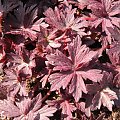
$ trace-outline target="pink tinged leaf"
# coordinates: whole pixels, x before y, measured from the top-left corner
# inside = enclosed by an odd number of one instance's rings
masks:
[[[21,82],[23,83],[19,84],[19,92],[20,96],[28,96],[28,92],[26,90],[26,83],[25,82]]]
[[[84,9],[84,7],[86,7],[88,5],[89,1],[87,0],[77,0],[78,2],[78,6],[80,9]]]
[[[74,19],[75,21],[74,15],[76,11],[76,9],[72,9],[72,6],[68,6],[70,7],[66,10],[68,10],[67,13],[65,21],[66,25],[66,27],[70,27],[73,23]],[[78,22],[79,22],[79,21],[78,20]]]
[[[113,2],[113,4],[110,9],[109,12],[109,16],[114,16],[120,13],[120,1],[115,1],[117,2]]]
[[[65,25],[63,24],[61,19],[60,16],[60,12],[58,8],[56,7],[55,6],[55,10],[54,12],[52,8],[48,8],[44,13],[44,15],[47,17],[45,19],[47,23],[48,23],[54,27],[56,27],[58,29],[63,29]]]
[[[111,3],[111,0],[100,0],[102,1],[102,4],[105,8],[107,12],[109,9],[110,9],[112,1]]]
[[[26,89],[25,82],[21,82],[17,74],[18,71],[16,71],[12,69],[10,71],[9,69],[5,71],[6,75],[4,80],[2,84],[3,86],[7,86],[8,88],[9,97],[13,98],[11,97],[13,97],[14,100],[15,95],[19,92],[20,95],[24,95],[27,96],[28,94],[26,91]]]
[[[12,69],[9,70],[9,69],[5,71],[6,75],[4,80],[2,84],[3,86],[7,86],[8,88],[9,97],[13,98],[12,97],[14,98],[17,93],[19,92],[20,95],[24,95],[27,96],[28,94],[26,91],[26,89],[25,82],[21,82],[17,74],[18,71],[16,71]]]
[[[111,101],[109,97],[103,93],[101,91],[101,97],[102,95],[101,101],[103,104],[103,106],[106,106],[111,112],[112,110],[112,106],[114,103],[115,102]],[[99,109],[100,109],[100,108],[99,107]]]
[[[112,27],[113,29],[113,25],[111,21],[111,20],[103,18],[102,25],[102,29],[103,33],[105,31],[107,34],[107,27]]]
[[[61,88],[61,86],[64,90],[65,89],[71,80],[73,76],[74,75],[70,73],[72,72],[67,72],[63,73],[55,73],[51,75],[50,75],[49,79],[48,79],[51,84],[52,84],[51,87],[51,91],[57,90]]]
[[[70,102],[66,100],[60,99],[61,100],[57,100],[47,101],[48,104],[52,106],[56,106],[58,109],[62,109],[61,118],[65,119],[63,120],[68,120],[72,119],[72,112],[76,110],[76,108],[73,103],[70,103]]]
[[[77,108],[83,112],[85,112],[85,102],[81,102],[77,104]]]
[[[9,72],[9,70],[4,72],[7,74],[5,75],[4,80],[2,84],[4,86],[12,86],[12,85],[17,83],[18,81],[17,74],[16,76],[15,71],[10,70]]]
[[[51,75],[52,70],[51,68],[48,72],[48,74],[47,74],[39,81],[42,82],[42,87],[43,89],[48,81],[49,76]]]
[[[24,36],[26,38],[24,39],[31,38],[29,39],[33,40],[37,39],[37,32],[32,30],[29,28],[22,28],[20,34]],[[18,34],[19,34],[19,33],[18,32]]]
[[[82,102],[78,103],[78,109],[82,111],[82,112],[86,114],[87,117],[90,117],[91,115],[91,111],[90,106],[86,108],[86,106],[85,102]]]
[[[15,85],[9,87],[7,93],[8,91],[8,96],[7,96],[9,100],[15,101],[15,97],[18,92],[19,92],[20,88],[20,86],[19,86],[15,84]]]
[[[114,103],[113,99],[114,101],[114,99],[118,99],[118,98],[115,92],[110,89],[111,88],[105,88],[107,89],[103,89],[103,91],[101,93],[103,106],[105,106],[111,111],[112,111],[112,107]]]
[[[30,77],[31,75],[32,77],[32,69],[28,66],[22,66],[24,67],[20,69],[19,72],[25,75]]]
[[[90,117],[91,116],[91,112],[90,105],[89,107],[85,109],[85,113],[87,117]]]
[[[85,71],[77,71],[77,74],[81,74],[81,75],[85,80],[86,78],[89,79],[94,82],[98,82],[102,80],[103,76],[103,73],[102,75],[101,70],[96,69],[92,69],[90,70],[83,72]]]
[[[56,50],[56,54],[52,55],[47,55],[46,58],[48,59],[49,63],[55,66],[54,70],[62,70],[60,71],[64,70],[62,71],[71,70],[71,66],[72,66],[70,59],[67,58],[63,53],[58,50]],[[57,66],[57,67],[56,68],[56,66]]]
[[[73,62],[74,62],[75,66],[76,69],[78,65],[79,67],[79,63],[80,64],[82,59],[83,59],[84,56],[86,51],[88,50],[85,45],[82,45],[81,47],[82,42],[81,44],[81,40],[79,36],[77,36],[73,43],[73,46],[68,46],[69,53],[71,57]],[[85,52],[84,53],[84,51],[85,51]]]
[[[120,18],[115,17],[111,17],[111,21],[113,25],[117,26],[119,29],[120,25]]]
[[[97,19],[93,22],[91,24],[92,27],[96,26],[95,27],[95,28],[99,27],[97,26],[101,24],[103,20],[100,18],[98,19]]]
[[[78,18],[75,19],[74,15],[76,11],[76,9],[72,9],[72,6],[71,6],[67,9],[66,10],[67,14],[65,18],[65,20],[66,28],[70,28],[74,31],[76,31],[79,35],[80,33],[80,36],[86,35],[85,34],[84,30],[82,33],[81,31],[83,30],[81,29],[89,25],[87,23],[86,21],[82,21],[80,20],[82,19]]]
[[[72,93],[73,97],[74,97],[76,102],[78,102],[82,95],[82,91],[85,93],[87,93],[86,87],[84,82],[81,76],[76,74],[75,74],[72,80],[71,79],[71,83],[69,87],[69,92]]]
[[[42,82],[42,88],[44,88],[48,80],[49,75],[46,75],[39,81]]]
[[[32,110],[34,112],[35,112],[40,109],[40,108],[42,104],[42,100],[41,102],[42,98],[42,97],[40,93],[34,98],[33,97],[32,104],[35,104]]]
[[[40,19],[33,24],[31,28],[33,30],[40,32],[40,26],[42,26],[44,28],[48,27],[49,25],[44,22],[43,23],[44,18],[42,18]]]
[[[79,99],[82,95],[82,92],[80,88],[78,93],[78,90],[76,84],[77,84],[77,80],[75,79],[75,75],[71,81],[71,83],[69,87],[69,93],[72,93],[73,97],[74,97],[75,101],[79,101]]]
[[[59,48],[61,45],[62,44],[51,40],[49,40],[49,45],[53,48]]]
[[[78,48],[81,52],[82,50],[81,51],[82,47],[81,46],[82,42],[80,36],[79,35],[74,39],[73,44],[68,45],[68,51],[73,62],[74,63],[75,56],[76,56],[78,52]]]
[[[83,60],[82,59],[81,63],[87,63],[92,60],[92,58],[96,56],[97,54],[97,52],[93,51],[88,51],[90,52],[86,51],[86,55],[84,55]]]
[[[20,108],[21,114],[21,115],[24,114],[22,115],[27,115],[29,113],[31,105],[31,99],[27,98],[23,98],[23,99],[20,103],[16,103],[19,108]]]
[[[85,30],[85,29],[83,28],[88,27],[88,22],[84,20],[85,21],[81,21],[81,18],[77,19],[75,19],[74,22],[71,27],[72,29],[73,30],[77,32],[78,33],[83,32],[83,34],[78,34],[81,36],[86,35]]]
[[[16,106],[11,102],[13,101],[2,100],[4,101],[0,100],[0,113],[4,113],[2,114],[8,117],[8,118],[15,117],[19,116],[21,114],[20,111],[17,106]]]
[[[68,101],[65,100],[65,101],[60,104],[62,105],[60,105],[62,109],[62,113],[63,115],[67,115],[64,119],[64,120],[68,120],[72,119],[72,113],[75,109],[76,111],[76,107],[68,102]]]
[[[79,34],[81,38],[82,37],[88,34],[85,33],[85,29],[83,28],[84,29],[81,29],[77,32],[78,36]]]
[[[76,85],[80,85],[78,87],[80,86],[81,90],[85,93],[87,93],[86,87],[84,82],[82,76],[76,73],[77,75],[77,79],[79,82],[80,83]]]
[[[48,107],[48,105],[45,105],[45,106],[41,108],[41,109],[37,111],[37,114],[41,115],[40,116],[40,120],[49,120],[48,116],[49,117],[54,115],[52,114],[55,113],[57,109],[54,107]]]
[[[81,46],[81,48],[80,48],[79,52],[77,51],[76,57],[75,57],[75,68],[79,67],[80,64],[84,63],[84,61],[83,61],[86,54],[89,52],[89,49],[88,48],[87,49],[85,45]],[[83,62],[81,62],[82,60]],[[78,50],[78,49],[77,50]]]
[[[35,115],[31,110],[29,113],[30,114],[28,114],[26,119],[30,120],[34,120],[37,119],[37,116],[39,120],[39,116]]]
[[[112,111],[112,107],[114,103],[113,99],[114,101],[114,99],[118,99],[118,98],[115,92],[111,90],[109,89],[111,88],[107,88],[103,89],[100,93],[99,91],[94,97],[93,100],[94,109],[95,108],[101,109],[100,108],[103,103],[103,106],[107,107],[110,111]]]
[[[75,65],[74,66],[75,68],[79,67],[80,64],[84,64],[87,63],[92,60],[93,57],[97,55],[97,52],[91,51],[90,52],[88,47],[85,46],[87,45],[83,45],[81,46],[82,43],[79,35],[78,35],[73,42],[73,46],[72,44],[68,46],[68,50],[71,58],[73,62]]]
[[[81,23],[80,19],[76,18],[76,20],[74,15],[76,11],[76,7],[75,9],[72,9],[72,7],[70,4],[68,8],[67,6],[64,12],[60,10],[59,10],[56,6],[54,11],[50,8],[47,9],[44,14],[45,14],[46,18],[45,19],[49,24],[56,28],[60,30],[64,30],[63,31],[66,29],[70,28],[75,31],[78,32],[79,32],[81,28],[85,27],[86,26],[85,22],[84,24],[79,24]]]
[[[0,62],[4,62],[2,60],[4,59],[6,54],[4,50],[4,48],[1,44],[0,49]]]

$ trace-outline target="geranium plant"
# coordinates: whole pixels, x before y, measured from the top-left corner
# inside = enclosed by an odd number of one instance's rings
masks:
[[[113,113],[120,109],[120,0],[40,0],[0,0],[0,119],[5,120],[75,120],[108,120],[113,117]]]

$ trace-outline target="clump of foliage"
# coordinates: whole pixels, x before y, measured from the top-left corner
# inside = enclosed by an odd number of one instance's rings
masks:
[[[0,115],[1,119],[22,120],[104,120],[112,115],[113,111],[120,108],[120,0],[40,0],[0,0]],[[108,115],[108,110],[111,114]]]

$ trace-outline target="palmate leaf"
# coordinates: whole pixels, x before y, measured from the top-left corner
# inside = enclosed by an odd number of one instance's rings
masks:
[[[20,2],[19,5],[18,9],[16,10],[14,10],[14,17],[11,13],[11,17],[10,15],[11,18],[9,22],[10,22],[11,26],[11,28],[17,28],[15,29],[11,29],[9,33],[8,31],[7,34],[23,35],[26,38],[24,39],[31,38],[29,39],[34,40],[38,37],[37,35],[39,31],[40,33],[40,26],[44,27],[48,27],[48,26],[44,21],[43,23],[44,18],[41,18],[36,21],[34,21],[38,16],[37,17],[38,8],[37,10],[36,5],[34,5],[30,7],[25,7],[27,6],[22,4],[24,3]]]
[[[26,76],[32,76],[32,67],[33,69],[36,65],[35,60],[35,54],[31,53],[30,53],[24,48],[19,47],[21,48],[19,48],[18,46],[16,53],[17,54],[11,53],[13,52],[9,53],[10,59],[9,57],[9,61],[13,64],[14,68],[18,70],[18,72],[24,74]]]
[[[110,33],[111,33],[112,37],[114,40],[115,41],[117,41],[117,43],[120,39],[120,32],[116,27],[112,28],[108,28],[110,27],[107,28]]]
[[[47,117],[53,116],[53,113],[56,112],[57,109],[54,107],[50,107],[47,105],[43,105],[45,106],[41,107],[41,98],[42,100],[41,94],[39,94],[34,98],[32,99],[23,97],[20,101],[13,103],[12,101],[8,100],[8,101],[6,100],[0,101],[0,114],[2,111],[2,115],[7,117],[9,118],[13,118],[15,120],[26,120],[24,119],[31,120],[49,120],[49,118]]]
[[[79,101],[79,98],[83,97],[82,96],[82,92],[87,93],[86,87],[82,77],[81,75],[75,74],[71,81],[71,83],[69,87],[69,93],[73,93],[72,94],[75,99],[75,101]]]
[[[65,120],[69,120],[73,118],[72,113],[72,112],[76,110],[76,108],[72,102],[71,104],[68,100],[64,99],[59,99],[61,100],[51,100],[53,101],[49,100],[48,99],[47,104],[51,106],[56,106],[57,108],[62,110],[61,113],[61,118]]]
[[[117,99],[117,97],[116,93],[109,88],[107,88],[103,89],[99,94],[99,92],[94,96],[93,101],[93,108],[96,109],[97,107],[99,110],[102,104],[104,104],[102,105],[108,108],[108,110],[112,111],[112,106],[114,105],[114,101],[112,100]]]
[[[93,94],[94,96],[93,100],[92,101],[93,104],[92,107],[93,110],[98,109],[100,109],[101,105],[105,106],[106,107],[111,111],[112,111],[112,106],[114,105],[114,101],[112,100],[118,99],[116,92],[115,92],[111,89],[109,88],[111,87],[113,83],[112,80],[113,82],[113,76],[111,72],[110,74],[106,72],[105,71],[102,81],[99,82],[101,83],[95,83],[87,85],[87,89],[89,93],[89,94]]]
[[[44,49],[45,50],[50,47],[55,48],[59,48],[61,45],[60,41],[59,43],[58,40],[55,39],[57,39],[57,35],[56,34],[57,30],[54,30],[52,31],[46,28],[40,27],[40,32],[38,36],[39,45],[43,45],[42,46]]]
[[[26,91],[26,82],[21,80],[19,77],[19,72],[18,71],[13,69],[14,68],[9,68],[11,69],[7,69],[5,72],[5,75],[3,81],[2,80],[1,85],[5,86],[7,89],[8,94],[7,94],[13,101],[17,93],[18,94],[19,93],[22,97],[22,95],[27,96],[28,96],[28,93]]]
[[[72,118],[72,112],[76,109],[74,105],[71,104],[67,101],[63,101],[65,102],[61,103],[62,113],[63,115],[67,115],[67,117],[63,120],[68,120]]]
[[[120,13],[120,1],[116,1],[116,2],[112,0],[99,0],[101,1],[94,0],[90,0],[90,5],[89,3],[88,8],[92,10],[92,12],[91,17],[95,19],[91,22],[91,26],[98,27],[98,25],[102,24],[102,32],[105,32],[109,37],[111,34],[107,28],[110,27],[110,28],[114,28],[114,26],[119,28],[120,26],[120,18],[118,16]],[[109,39],[108,42],[111,42]]]
[[[89,48],[84,45],[80,45],[82,44],[79,36],[77,36],[73,43],[68,46],[68,49],[70,56],[69,58],[61,52],[58,50],[57,49],[55,54],[47,55],[46,58],[47,58],[49,63],[55,66],[53,69],[54,70],[60,70],[60,72],[55,73],[50,75],[50,76],[48,79],[51,84],[51,91],[53,91],[61,88],[61,86],[64,90],[67,87],[69,87],[69,93],[73,93],[72,94],[77,102],[82,95],[82,92],[87,93],[86,86],[84,82],[84,79],[89,79],[90,77],[90,80],[96,82],[101,80],[102,78],[101,70],[93,69],[89,69],[88,64],[89,66],[89,62],[97,55],[97,52],[93,51],[90,51]],[[86,67],[87,65],[87,69]]]
[[[90,117],[91,115],[91,106],[86,107],[86,103],[84,102],[80,102],[79,104],[78,102],[77,108],[82,111],[82,112],[86,114],[87,117]],[[90,100],[89,99],[89,101],[90,101]]]
[[[64,31],[68,29],[73,29],[71,30],[78,32],[76,33],[80,35],[81,36],[86,35],[86,33],[85,33],[83,28],[88,26],[87,22],[85,21],[83,21],[79,18],[75,18],[76,8],[74,9],[73,10],[71,4],[70,6],[65,8],[64,12],[62,11],[57,7],[56,6],[54,11],[52,8],[48,8],[44,13],[44,14],[46,17],[45,16],[45,21],[54,28],[54,26],[57,30],[61,30]]]
[[[79,2],[76,3],[77,5],[80,9],[84,9],[89,3],[89,0],[76,0]]]
[[[15,117],[20,115],[20,111],[19,108],[16,107],[12,102],[13,101],[8,101],[4,99],[3,102],[1,99],[0,102],[0,112],[3,117],[4,115],[8,117]]]

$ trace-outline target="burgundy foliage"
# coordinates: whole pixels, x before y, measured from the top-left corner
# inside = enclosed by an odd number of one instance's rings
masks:
[[[120,0],[0,0],[0,119],[19,120],[103,120],[107,115],[107,111],[111,112],[115,109],[120,107]]]

